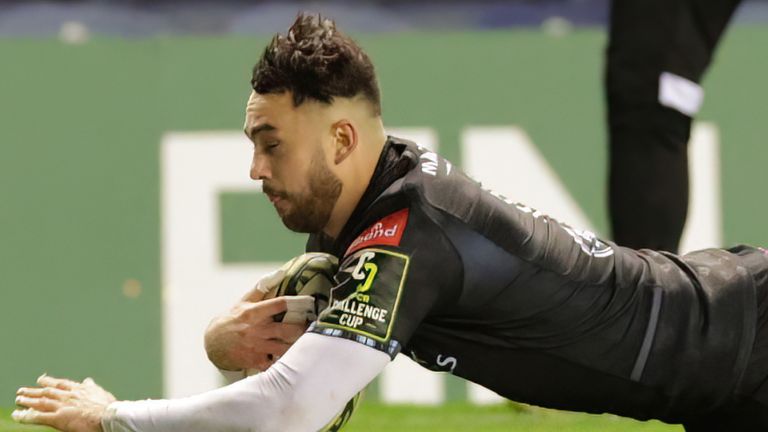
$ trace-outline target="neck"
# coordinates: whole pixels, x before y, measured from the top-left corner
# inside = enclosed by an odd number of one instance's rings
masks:
[[[332,212],[328,223],[322,232],[333,238],[337,238],[349,219],[368,187],[373,175],[382,150],[387,138],[382,125],[378,130],[371,134],[359,143],[355,153],[356,160],[350,161],[351,168],[342,174],[342,191]]]

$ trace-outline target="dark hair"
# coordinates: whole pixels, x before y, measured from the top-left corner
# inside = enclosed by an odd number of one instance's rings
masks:
[[[292,92],[294,106],[299,106],[308,98],[328,104],[332,103],[334,97],[350,98],[361,94],[373,105],[375,114],[380,115],[380,94],[372,62],[359,45],[349,37],[338,30],[332,20],[316,15],[307,15],[300,13],[286,35],[276,34],[266,48],[257,64],[254,66],[251,83],[253,89],[260,94]]]

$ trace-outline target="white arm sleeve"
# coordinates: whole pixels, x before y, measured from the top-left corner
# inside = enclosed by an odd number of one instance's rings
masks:
[[[188,398],[169,400],[150,400],[131,402],[117,402],[110,405],[107,415],[102,422],[104,432],[193,432],[280,431],[284,432],[317,431],[342,409],[349,400],[383,370],[391,359],[387,354],[353,341],[307,332],[289,349],[283,357],[265,372],[242,380],[228,386]]]

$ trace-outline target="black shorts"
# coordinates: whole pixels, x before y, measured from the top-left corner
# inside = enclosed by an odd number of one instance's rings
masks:
[[[757,315],[755,339],[751,355],[740,385],[729,402],[714,410],[684,423],[685,431],[690,432],[710,431],[737,432],[768,431],[768,250],[746,246],[739,246],[728,250],[743,259],[745,265],[752,275],[755,281],[757,306]]]

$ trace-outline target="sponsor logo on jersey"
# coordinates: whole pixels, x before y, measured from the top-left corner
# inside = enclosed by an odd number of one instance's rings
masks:
[[[409,260],[408,256],[380,249],[365,249],[350,256],[341,267],[340,274],[341,283],[331,291],[330,305],[320,314],[318,321],[319,326],[346,330],[382,342],[389,340],[401,293],[407,273]]]
[[[348,255],[356,251],[367,247],[384,245],[389,246],[399,246],[404,231],[408,221],[409,209],[405,208],[389,215],[383,218],[372,225],[356,238],[350,245],[345,254]]]

